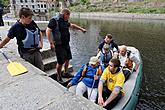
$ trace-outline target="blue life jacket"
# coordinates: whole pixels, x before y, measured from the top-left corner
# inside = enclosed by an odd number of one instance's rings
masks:
[[[91,88],[93,84],[94,79],[94,75],[98,75],[98,79],[99,78],[98,80],[95,80],[94,87],[95,88],[99,87],[98,86],[99,80],[101,76],[102,72],[103,72],[104,68],[102,65],[98,65],[100,66],[93,68],[90,64],[86,63],[88,64],[83,65],[74,76],[71,81],[70,83],[73,85],[76,85],[81,81],[87,86]]]
[[[53,37],[54,42],[55,40],[55,45],[57,45],[62,44],[61,39],[61,34],[59,28],[59,22],[58,22],[61,16],[57,15],[59,16],[52,17],[55,19],[57,26],[56,24],[56,28],[52,31]]]
[[[112,52],[110,50],[107,54],[103,53],[103,52],[102,50],[100,56],[101,64],[104,64],[105,67],[107,67],[109,63],[109,62],[112,58]]]
[[[22,41],[24,45],[23,47],[26,48],[38,48],[39,44],[39,31],[37,27],[35,32],[31,32],[31,31],[25,28],[26,32],[26,38],[23,40]]]

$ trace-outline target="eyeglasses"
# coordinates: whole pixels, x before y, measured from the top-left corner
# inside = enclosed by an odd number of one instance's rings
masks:
[[[109,51],[109,49],[104,49],[104,51]]]

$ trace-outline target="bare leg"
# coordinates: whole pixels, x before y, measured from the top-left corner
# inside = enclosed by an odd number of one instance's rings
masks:
[[[61,75],[62,65],[59,65],[58,62],[56,66],[57,72],[57,81],[63,80],[62,79]]]
[[[74,76],[69,73],[68,72],[69,60],[66,60],[64,64],[64,73],[63,71],[62,77],[66,78],[70,78]]]
[[[67,73],[68,72],[69,60],[66,60],[64,64],[64,73]]]

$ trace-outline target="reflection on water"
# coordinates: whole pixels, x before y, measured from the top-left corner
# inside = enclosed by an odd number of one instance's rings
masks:
[[[122,44],[134,46],[140,50],[143,62],[144,67],[143,68],[143,75],[144,75],[142,84],[142,88],[140,94],[139,102],[137,106],[137,109],[161,109],[159,110],[165,109],[165,101],[164,103],[165,97],[165,85],[164,87],[165,81],[165,72],[163,71],[165,66],[165,48],[164,50],[165,44],[165,35],[164,31],[165,27],[165,23],[158,21],[152,21],[118,20],[84,20],[80,19],[78,20],[74,19],[73,22],[78,24],[86,28],[87,28],[88,32],[84,34],[78,31],[71,30],[71,40],[70,44],[71,44],[73,58],[71,63],[74,65],[74,69],[77,70],[82,64],[87,63],[89,59],[91,56],[96,54],[97,48],[99,43],[102,39],[107,33],[111,33],[112,34],[115,41],[120,45]]]

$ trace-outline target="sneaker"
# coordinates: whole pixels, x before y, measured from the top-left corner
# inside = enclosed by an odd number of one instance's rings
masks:
[[[62,73],[62,77],[65,78],[72,78],[74,76],[72,74],[68,73]]]

